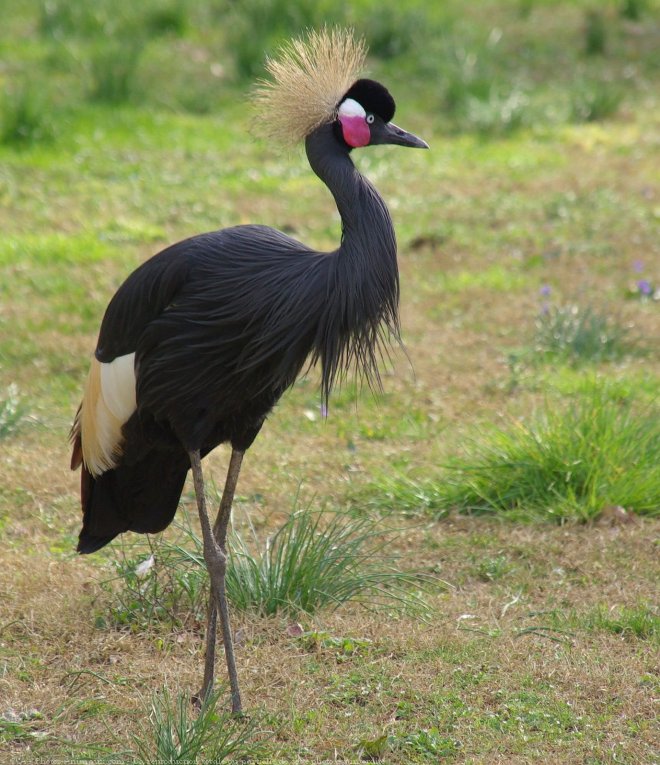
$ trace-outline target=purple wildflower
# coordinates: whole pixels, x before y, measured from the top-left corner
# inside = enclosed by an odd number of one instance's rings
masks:
[[[641,273],[644,269],[644,262],[638,259],[633,262],[633,271],[636,273]]]
[[[546,284],[542,285],[542,286],[539,291],[541,296],[545,297],[549,297],[552,291],[550,286]]]
[[[647,279],[642,279],[637,282],[637,287],[640,294],[646,296],[653,294],[653,287]]]

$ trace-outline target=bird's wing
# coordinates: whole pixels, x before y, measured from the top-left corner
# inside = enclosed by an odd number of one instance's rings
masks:
[[[190,240],[186,240],[170,247],[149,259],[133,272],[119,288],[107,307],[100,330],[95,356],[102,363],[111,362],[118,357],[135,352],[139,338],[148,324],[160,315],[172,301],[185,284],[191,265],[191,249]]]
[[[71,466],[74,470],[83,462],[92,475],[99,475],[115,466],[121,452],[122,428],[136,409],[136,391],[135,352],[138,341],[147,326],[168,307],[185,284],[190,267],[187,243],[181,242],[154,256],[133,272],[121,286],[108,305],[101,327],[97,346],[85,387],[83,398],[71,431],[73,450]]]

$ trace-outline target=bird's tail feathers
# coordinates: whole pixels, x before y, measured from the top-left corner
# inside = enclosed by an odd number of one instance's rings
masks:
[[[92,553],[101,548],[125,531],[134,531],[140,533],[157,533],[165,529],[171,522],[176,511],[190,463],[185,452],[176,453],[154,450],[135,463],[130,465],[122,464],[98,476],[93,476],[83,463],[81,478],[81,498],[83,514],[83,526],[79,536],[77,551],[82,554]]]

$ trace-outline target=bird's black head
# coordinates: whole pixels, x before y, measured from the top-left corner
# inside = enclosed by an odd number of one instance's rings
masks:
[[[378,144],[393,144],[411,147],[428,148],[426,142],[392,124],[391,120],[395,112],[395,102],[388,90],[378,82],[368,79],[358,79],[344,95],[337,106],[337,118],[335,124],[335,134],[349,149]]]
[[[382,84],[370,79],[363,78],[356,81],[344,95],[341,102],[347,99],[353,99],[363,106],[367,113],[371,113],[377,115],[385,122],[390,122],[394,116],[396,107],[395,102],[391,94]]]

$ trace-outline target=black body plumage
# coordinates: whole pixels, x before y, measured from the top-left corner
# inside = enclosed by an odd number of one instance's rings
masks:
[[[350,158],[350,149],[336,134],[336,125],[324,124],[307,137],[306,148],[311,167],[332,192],[342,219],[342,242],[335,252],[317,252],[276,230],[262,226],[239,226],[197,236],[174,245],[151,258],[129,276],[111,301],[103,319],[96,351],[97,360],[105,363],[135,351],[137,409],[123,427],[122,454],[118,466],[94,478],[83,466],[83,524],[78,551],[93,552],[122,531],[157,532],[172,521],[190,464],[187,452],[198,449],[204,454],[225,441],[242,451],[250,446],[271,409],[308,363],[321,363],[322,396],[327,399],[336,381],[353,368],[371,384],[379,386],[378,363],[385,338],[398,334],[399,287],[394,230],[387,208],[373,186],[358,172]]]

